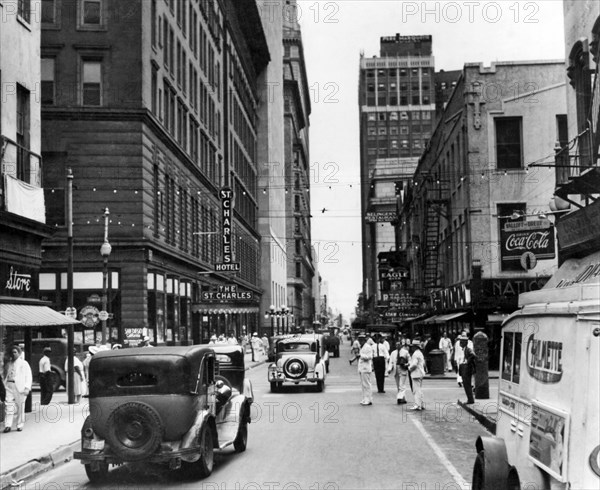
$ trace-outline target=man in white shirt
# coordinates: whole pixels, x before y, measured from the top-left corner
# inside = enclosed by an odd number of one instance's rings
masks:
[[[373,348],[373,372],[374,370],[377,385],[378,393],[385,393],[384,386],[386,366],[389,356],[389,350],[384,346],[382,335],[377,335],[376,342]]]
[[[460,337],[467,336],[467,332],[463,330],[460,335],[457,339],[454,348],[454,357],[455,363],[457,367],[457,383],[461,388],[463,385],[463,380],[458,368],[463,362],[464,358],[464,351],[461,345]],[[473,343],[469,339],[467,345],[473,350]]]
[[[12,427],[14,414],[17,413],[17,431],[22,431],[24,426],[25,418],[25,402],[31,390],[32,384],[32,373],[29,364],[21,356],[21,349],[17,346],[11,347],[11,358],[5,367],[5,371],[4,384],[6,388],[6,401],[5,424],[4,432],[10,432]]]
[[[362,405],[372,405],[372,390],[371,379],[373,352],[373,340],[364,336],[359,336],[359,342],[364,342],[359,353],[358,370],[361,382],[362,395],[363,397],[360,403]]]
[[[452,341],[447,337],[447,333],[445,330],[439,342],[439,349],[444,352],[444,359],[445,371],[452,371],[451,357],[452,353]]]
[[[54,386],[50,360],[48,356],[51,352],[51,347],[44,347],[42,356],[39,362],[39,380],[41,396],[40,397],[40,405],[46,405],[50,404],[53,394]]]
[[[411,349],[412,353],[409,365],[410,376],[412,380],[415,405],[408,410],[415,411],[420,411],[424,409],[424,403],[422,389],[422,382],[425,375],[425,360],[420,345],[421,344],[420,339],[415,338],[412,342]]]
[[[396,349],[390,355],[388,366],[388,373],[393,373],[396,381],[397,391],[397,404],[407,404],[405,396],[406,392],[406,385],[408,377],[408,367],[410,358],[410,354],[406,345],[405,344],[405,339],[403,339],[396,344]]]

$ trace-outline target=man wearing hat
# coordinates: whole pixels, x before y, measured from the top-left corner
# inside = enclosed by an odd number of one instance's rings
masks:
[[[365,341],[360,350],[358,364],[358,371],[361,381],[361,386],[363,398],[360,403],[362,405],[372,405],[372,393],[371,374],[373,370],[372,363],[374,355],[373,348],[374,342],[370,337],[366,338],[365,336],[359,335],[359,342],[365,337]]]
[[[40,405],[46,405],[50,404],[53,394],[54,387],[53,378],[54,376],[51,369],[51,363],[49,357],[52,349],[47,345],[43,350],[43,355],[39,362],[39,382],[41,395],[40,396]]]
[[[425,375],[425,361],[424,356],[421,350],[421,340],[418,338],[414,338],[411,343],[411,357],[408,369],[412,380],[413,391],[415,402],[414,406],[408,409],[412,411],[420,411],[424,409],[424,403],[422,389],[422,382]]]
[[[255,331],[252,335],[250,342],[252,353],[252,361],[258,361],[257,356],[261,354],[260,353],[262,349],[262,342],[257,333]]]
[[[10,349],[10,360],[4,365],[4,376],[3,380],[6,388],[6,398],[5,427],[4,432],[10,432],[12,427],[14,415],[17,414],[17,431],[22,431],[24,426],[25,418],[25,402],[32,388],[32,374],[31,369],[26,360],[21,357],[21,350],[19,346],[15,345]]]
[[[461,364],[459,364],[459,372],[462,378],[464,389],[467,399],[466,404],[474,404],[475,402],[473,397],[472,384],[472,377],[475,371],[475,365],[476,357],[472,347],[469,344],[469,340],[466,334],[464,333],[457,339],[460,341],[460,345],[463,351],[463,356]]]

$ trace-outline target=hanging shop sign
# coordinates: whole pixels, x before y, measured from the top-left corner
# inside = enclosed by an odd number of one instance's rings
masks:
[[[500,233],[502,265],[519,264],[529,255],[527,253],[533,254],[535,260],[555,258],[555,247],[554,228],[548,220],[537,220],[533,221],[507,222],[504,224]],[[526,268],[530,264],[531,262],[526,262]]]
[[[450,310],[464,308],[470,306],[471,302],[471,291],[466,283],[456,285],[442,290],[433,292],[431,296],[431,303],[434,310]]]
[[[222,263],[215,264],[215,271],[219,272],[232,271],[241,271],[240,263],[233,261],[232,238],[233,201],[233,191],[227,187],[220,189],[222,225],[222,246],[223,250],[222,257]]]
[[[220,285],[208,291],[202,291],[201,296],[202,302],[213,303],[227,301],[233,301],[242,302],[246,301],[251,302],[255,300],[253,291],[240,290],[237,285]]]
[[[379,211],[375,212],[367,212],[365,215],[365,221],[368,223],[387,222],[391,222],[397,219],[397,215],[396,211]]]

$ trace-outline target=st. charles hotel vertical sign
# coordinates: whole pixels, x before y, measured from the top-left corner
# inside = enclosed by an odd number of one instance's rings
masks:
[[[219,272],[230,271],[240,271],[241,267],[239,262],[233,262],[232,235],[232,225],[233,209],[234,205],[233,200],[233,191],[228,187],[221,188],[219,193],[221,202],[222,234],[222,245],[223,249],[222,258],[222,263],[215,264],[215,271]]]

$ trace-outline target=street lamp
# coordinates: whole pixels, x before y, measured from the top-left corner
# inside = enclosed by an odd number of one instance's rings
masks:
[[[290,333],[288,332],[289,314],[289,309],[286,305],[282,305],[281,307],[282,321],[282,329],[284,334]]]
[[[105,345],[107,341],[107,300],[108,278],[108,258],[110,255],[112,248],[108,240],[108,231],[109,209],[105,207],[104,214],[104,241],[100,248],[100,253],[103,258],[103,286],[101,319],[102,323],[102,345]]]
[[[271,336],[275,336],[275,331],[274,320],[277,313],[275,310],[275,306],[274,305],[270,305],[269,310],[265,312],[265,319],[269,319],[270,317],[271,323]]]

